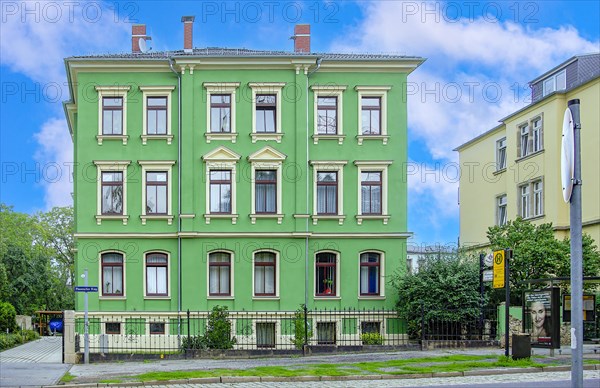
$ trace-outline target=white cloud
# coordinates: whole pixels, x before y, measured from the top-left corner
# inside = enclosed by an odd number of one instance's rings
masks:
[[[98,2],[51,2],[38,1],[34,2],[2,2],[2,31],[0,39],[1,64],[15,72],[20,73],[41,84],[40,89],[44,89],[45,84],[59,85],[63,88],[61,92],[62,99],[69,98],[63,58],[72,56],[124,51],[130,49],[130,25],[125,23],[122,15],[115,14],[109,7],[111,5]],[[72,144],[65,119],[62,118],[62,105],[58,102],[53,104],[47,104],[52,117],[45,121],[34,136],[38,146],[34,159],[40,164],[45,192],[45,207],[62,206],[72,203],[72,183],[70,168],[73,157]],[[58,178],[56,168],[60,169]],[[11,112],[2,112],[10,116]]]
[[[496,126],[501,118],[526,104],[529,91],[527,82],[576,54],[599,51],[600,42],[586,41],[572,25],[548,28],[529,23],[502,22],[482,13],[481,3],[469,3],[477,8],[470,10],[465,3],[382,1],[361,3],[364,17],[330,46],[332,51],[353,52],[385,52],[424,57],[428,60],[409,77],[408,94],[408,121],[410,142],[422,142],[430,153],[418,161],[420,168],[419,173],[409,177],[409,199],[411,227],[420,228],[423,223],[431,226],[431,234],[417,238],[431,238],[447,224],[455,224],[458,216],[457,195],[458,182],[451,179],[443,179],[443,167],[457,161],[458,155],[451,150],[471,138]],[[423,175],[425,168],[432,169],[431,160],[440,162],[438,174]],[[508,12],[509,3],[492,3]]]

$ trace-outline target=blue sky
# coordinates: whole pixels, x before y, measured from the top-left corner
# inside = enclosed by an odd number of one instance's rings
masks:
[[[62,111],[61,101],[69,98],[62,58],[73,55],[124,52],[130,50],[131,23],[146,23],[154,51],[179,49],[183,46],[181,15],[195,15],[194,46],[243,47],[257,49],[293,50],[290,38],[295,23],[310,23],[312,27],[312,50],[321,52],[331,51],[405,54],[426,57],[427,61],[410,76],[409,115],[409,230],[415,233],[414,243],[455,244],[458,236],[457,176],[455,147],[496,125],[497,120],[527,103],[527,82],[574,55],[600,51],[600,1],[471,1],[467,2],[383,1],[230,1],[170,2],[148,1],[36,2],[2,1],[1,6],[0,45],[1,106],[0,125],[1,179],[0,200],[23,212],[33,212],[71,203],[70,173],[72,160],[70,139]]]

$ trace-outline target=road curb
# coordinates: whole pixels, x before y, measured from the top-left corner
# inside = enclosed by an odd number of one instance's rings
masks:
[[[365,375],[343,376],[297,376],[289,377],[267,376],[228,376],[156,381],[141,382],[103,383],[89,383],[75,384],[53,385],[43,386],[43,388],[93,388],[117,386],[136,387],[176,384],[202,384],[256,382],[303,382],[336,381],[377,380],[431,378],[454,377],[485,376],[525,373],[558,372],[566,372],[571,371],[571,366],[549,366],[545,367],[513,368],[499,369],[474,370],[461,372],[448,372],[418,373],[391,375]],[[600,364],[594,365],[584,365],[583,370],[600,370]]]

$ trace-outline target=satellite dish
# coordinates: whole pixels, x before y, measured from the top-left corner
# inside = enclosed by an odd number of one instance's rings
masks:
[[[146,43],[146,39],[144,38],[139,38],[138,42],[140,50],[142,53],[146,53],[148,50]]]
[[[564,115],[562,134],[561,161],[561,183],[564,201],[568,203],[571,197],[574,181],[574,158],[575,154],[574,143],[574,124],[571,112],[569,108],[567,108]]]

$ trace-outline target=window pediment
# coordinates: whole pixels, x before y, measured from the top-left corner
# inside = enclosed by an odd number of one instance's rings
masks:
[[[229,162],[234,162],[240,159],[241,157],[240,155],[229,149],[227,147],[221,146],[210,152],[204,155],[202,158],[204,161]]]
[[[262,147],[263,148],[248,156],[248,160],[252,162],[269,161],[284,161],[287,157],[286,155],[269,146]]]

